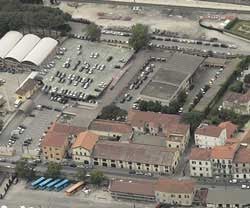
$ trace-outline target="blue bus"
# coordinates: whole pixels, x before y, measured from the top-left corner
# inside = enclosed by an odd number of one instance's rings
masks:
[[[61,190],[69,185],[69,180],[67,179],[64,180],[54,186],[56,191],[60,191]]]
[[[61,181],[61,179],[58,179],[54,180],[48,184],[46,185],[46,189],[50,191],[53,190],[55,185]]]
[[[39,189],[41,189],[42,190],[46,188],[46,184],[50,183],[50,182],[54,179],[51,178],[47,179],[41,183],[39,185]]]
[[[37,188],[40,183],[45,180],[45,177],[40,177],[40,178],[36,180],[33,182],[31,183],[33,184],[31,184],[33,188]]]

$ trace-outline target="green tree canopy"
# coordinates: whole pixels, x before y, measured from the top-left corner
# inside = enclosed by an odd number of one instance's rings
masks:
[[[150,40],[149,29],[149,27],[145,25],[141,24],[137,24],[133,26],[132,27],[132,35],[130,39],[129,40],[129,45],[136,51],[140,50],[142,48],[147,46]]]
[[[106,106],[102,109],[101,116],[100,114],[99,118],[107,120],[116,120],[118,119],[116,118],[121,118],[117,120],[123,120],[124,120],[127,115],[127,111],[124,110],[113,104],[110,105]]]
[[[16,164],[15,170],[18,176],[18,177],[30,180],[34,178],[35,177],[35,173],[33,167],[31,165],[30,166],[26,160],[19,160]]]
[[[188,113],[184,113],[182,116],[183,123],[184,122],[188,124],[190,124],[191,128],[191,130],[195,130],[193,129],[197,128],[204,118],[204,114],[199,112],[186,112]]]
[[[61,165],[58,163],[53,162],[49,162],[46,173],[45,174],[46,177],[52,178],[56,178],[60,177],[61,173]]]
[[[98,186],[101,185],[101,184],[104,180],[105,178],[103,172],[96,170],[95,170],[91,172],[90,177],[90,182],[93,184]]]
[[[99,41],[101,36],[101,28],[97,25],[94,23],[92,23],[88,25],[87,28],[87,34],[89,37],[91,41]]]

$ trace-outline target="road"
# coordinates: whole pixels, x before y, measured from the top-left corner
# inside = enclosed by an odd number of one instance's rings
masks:
[[[246,12],[246,13],[250,11],[250,6],[233,4],[223,3],[209,2],[205,1],[191,0],[167,0],[169,1],[163,0],[101,0],[103,1],[95,0],[78,0],[78,2],[97,3],[103,3],[116,4],[127,5],[127,4],[131,5],[140,6],[140,5],[147,6],[165,6],[169,8],[186,8],[204,10],[211,10],[216,11],[223,10],[228,12],[231,11],[231,12],[236,11]],[[64,1],[70,1],[68,0],[61,0]]]

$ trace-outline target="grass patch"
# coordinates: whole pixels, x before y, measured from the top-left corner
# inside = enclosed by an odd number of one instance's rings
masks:
[[[232,24],[228,23],[230,24],[226,26],[225,30],[230,33],[234,35],[236,35],[243,38],[250,40],[250,22],[249,20],[245,20],[235,19]]]

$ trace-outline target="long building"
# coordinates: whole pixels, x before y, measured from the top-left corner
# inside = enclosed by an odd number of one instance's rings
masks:
[[[96,143],[91,156],[93,161],[93,165],[96,166],[108,167],[125,169],[139,171],[147,172],[160,173],[170,175],[174,173],[178,163],[180,155],[177,149],[155,146],[139,144],[127,143],[114,142],[110,141],[101,140]]]
[[[1,44],[0,53],[0,67],[3,67],[11,69],[28,70],[26,69],[35,70],[41,65],[45,62],[55,49],[58,43],[56,40],[49,37],[41,38],[33,34],[28,34],[24,35],[19,32],[15,31],[10,31],[4,35],[0,40],[0,46]]]

